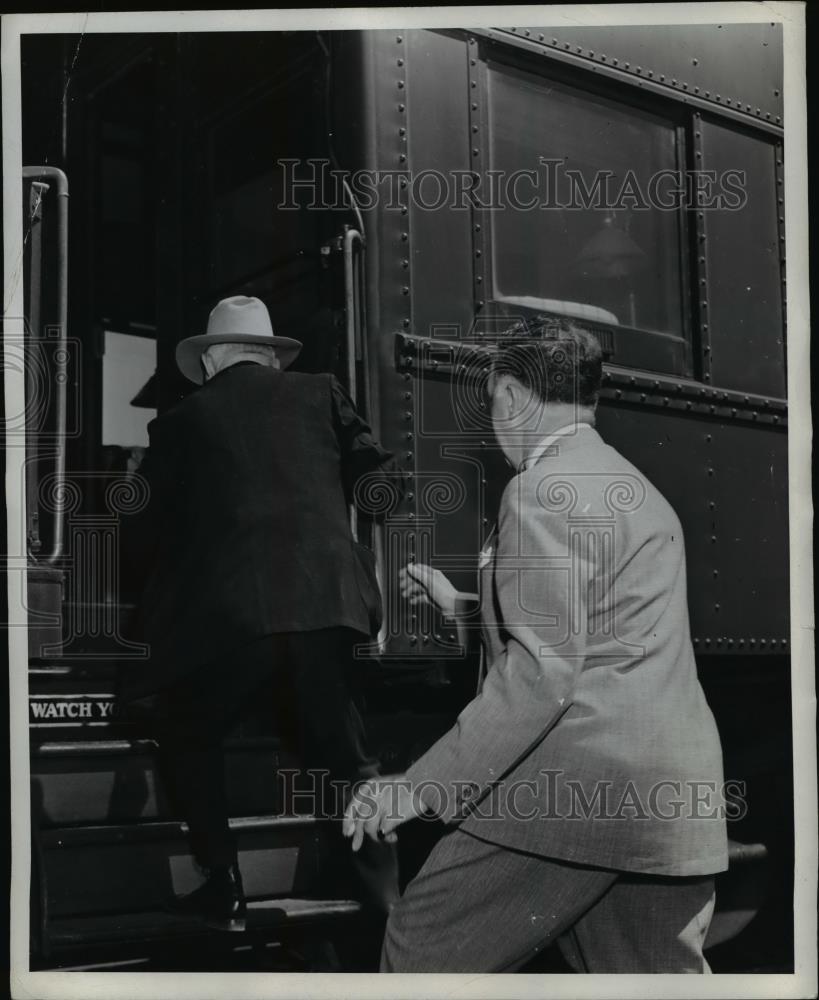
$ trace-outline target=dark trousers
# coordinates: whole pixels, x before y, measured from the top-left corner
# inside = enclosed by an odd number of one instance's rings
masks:
[[[160,744],[170,795],[189,827],[191,849],[198,863],[207,869],[232,865],[236,859],[236,844],[229,828],[223,739],[250,710],[255,711],[261,700],[269,701],[283,743],[298,755],[303,771],[326,772],[326,780],[315,779],[318,811],[326,815],[336,812],[330,840],[334,873],[349,872],[356,894],[373,909],[386,912],[398,896],[397,856],[392,845],[371,843],[355,856],[340,835],[340,813],[345,803],[330,781],[349,787],[378,773],[378,764],[368,751],[363,722],[351,696],[348,677],[354,666],[352,648],[362,637],[345,627],[315,631],[272,634],[237,650],[233,656],[196,670],[164,692],[161,704]]]

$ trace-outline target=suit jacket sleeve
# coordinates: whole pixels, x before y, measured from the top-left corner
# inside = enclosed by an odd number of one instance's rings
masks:
[[[458,644],[463,647],[468,657],[475,654],[479,651],[478,629],[473,627],[478,620],[480,599],[478,594],[459,592],[456,597],[454,614],[449,618],[443,620],[455,626]]]
[[[352,500],[353,490],[358,479],[369,473],[379,473],[390,479],[397,488],[401,488],[400,476],[392,453],[384,449],[374,438],[369,426],[358,413],[348,393],[334,376],[330,376],[334,427],[341,451],[342,473],[344,488],[348,503]]]
[[[585,583],[589,570],[581,553],[575,553],[570,564],[568,530],[565,516],[544,510],[520,476],[510,482],[501,503],[494,583],[505,647],[489,666],[481,693],[466,706],[451,729],[406,772],[413,785],[428,781],[433,786],[423,799],[446,823],[464,819],[499,780],[540,742],[571,705],[576,678],[584,662],[588,602]]]
[[[140,493],[144,494],[145,502],[136,506],[133,512],[121,516],[121,534],[124,558],[130,568],[131,577],[139,590],[143,589],[155,560],[161,532],[161,524],[166,501],[163,497],[173,467],[169,444],[158,419],[154,419],[148,426],[150,443],[139,469],[134,475],[141,483]]]

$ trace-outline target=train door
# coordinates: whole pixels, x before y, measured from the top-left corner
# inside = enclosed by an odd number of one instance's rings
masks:
[[[138,538],[130,552],[119,535],[119,517],[143,502],[137,473],[148,443],[148,423],[194,388],[176,370],[174,352],[178,340],[204,330],[209,311],[219,299],[236,294],[256,295],[268,305],[276,333],[302,340],[301,371],[334,371],[364,403],[360,240],[343,205],[294,212],[278,161],[326,161],[326,45],[313,33],[27,37],[23,53],[26,195],[32,235],[26,275],[30,316],[39,331],[28,364],[34,378],[36,359],[69,375],[49,404],[29,482],[30,581],[51,630],[33,632],[30,693],[34,851],[33,950],[40,967],[88,957],[155,954],[167,929],[160,912],[162,900],[195,886],[197,878],[182,831],[164,794],[150,716],[120,715],[116,696],[118,672],[138,668],[147,651],[128,634],[129,620],[138,597]],[[322,841],[310,817],[299,813],[275,774],[293,762],[262,715],[232,733],[227,756],[232,821],[238,830],[246,888],[267,935],[284,910],[264,904],[270,897],[313,901],[290,914],[294,921],[322,918]],[[71,230],[66,231],[59,209],[65,177],[71,189]],[[356,913],[356,904],[327,900],[328,920]],[[69,285],[57,265],[64,258],[69,264]],[[46,163],[61,163],[64,173],[40,169]],[[45,429],[56,432],[50,451],[45,447]],[[48,508],[41,495],[50,484],[54,495]]]
[[[56,107],[64,81],[56,67],[72,66],[64,117],[26,115],[25,158],[29,164],[62,163],[71,180],[72,228],[65,250],[72,267],[67,319],[77,356],[71,360],[67,407],[77,415],[65,438],[66,468],[82,494],[78,515],[103,515],[111,479],[137,470],[148,442],[147,423],[192,388],[177,371],[173,354],[178,340],[205,329],[209,309],[221,298],[235,294],[258,295],[269,307],[276,332],[305,343],[296,367],[308,371],[333,371],[366,403],[361,375],[363,306],[359,283],[362,243],[348,224],[356,220],[342,205],[312,205],[299,211],[281,163],[327,162],[326,45],[315,33],[239,33],[230,35],[28,38],[24,55],[24,107],[36,111],[52,107],[34,87],[45,66],[52,74],[50,93]],[[98,580],[99,594],[82,594],[85,604],[112,599],[124,617],[137,597],[127,558],[117,566],[116,580]],[[38,249],[49,200],[40,195],[31,246]],[[49,190],[31,173],[28,197]],[[44,295],[64,294],[45,282]],[[32,266],[30,283],[43,283]]]

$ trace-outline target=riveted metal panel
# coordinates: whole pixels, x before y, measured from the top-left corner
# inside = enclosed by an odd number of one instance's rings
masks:
[[[710,382],[712,370],[711,359],[711,328],[709,313],[708,278],[706,246],[705,213],[701,210],[693,211],[693,237],[694,241],[693,256],[695,282],[692,296],[695,312],[693,313],[697,335],[695,347],[695,374],[704,382]],[[695,112],[691,138],[691,148],[695,169],[702,170],[702,140],[701,117],[700,112]]]
[[[476,547],[494,518],[493,503],[508,474],[500,460],[476,388],[468,394],[475,421],[463,426],[464,402],[455,383],[459,367],[446,362],[446,342],[458,341],[481,297],[487,257],[477,209],[468,224],[453,212],[423,214],[405,186],[397,185],[399,206],[369,212],[370,326],[381,391],[381,439],[398,454],[407,478],[407,495],[386,530],[392,577],[408,559],[431,559],[468,588]],[[785,651],[787,634],[787,550],[785,444],[786,407],[773,386],[706,383],[609,367],[599,422],[604,435],[656,483],[681,516],[687,540],[693,629],[703,652]],[[367,33],[372,134],[370,167],[413,174],[420,169],[482,169],[481,58],[470,34]],[[387,643],[387,656],[443,658],[453,654],[439,622],[419,614],[414,622],[404,622]],[[713,327],[707,284],[698,296],[708,311],[700,348],[714,347],[724,330]],[[397,578],[387,582],[388,619],[399,621]],[[715,269],[705,252],[695,275],[710,283]],[[707,218],[698,218],[692,243],[707,244]],[[698,120],[692,151],[706,153],[707,143]],[[435,86],[433,70],[443,59],[447,86]],[[705,357],[698,373],[707,375],[712,359]],[[755,142],[775,144],[757,129]],[[731,506],[738,495],[746,500],[739,510]],[[454,506],[430,511],[429,502]]]
[[[742,397],[681,382],[679,394],[671,381],[611,370],[605,384],[597,425],[604,439],[632,461],[664,494],[681,519],[686,545],[691,632],[697,651],[706,654],[784,654],[788,651],[787,440],[782,403],[755,397]],[[494,520],[498,498],[510,474],[500,456],[481,402],[480,385],[473,368],[424,361],[424,344],[417,354],[402,354],[401,367],[412,376],[416,394],[416,433],[424,443],[425,466],[415,475],[419,497],[424,494],[415,525],[414,556],[439,566],[463,588],[473,589],[475,547],[480,545]],[[419,614],[415,626],[419,651],[438,656],[454,655],[435,640],[435,631],[444,631],[432,617]],[[411,352],[413,345],[407,340],[402,349]]]
[[[726,207],[703,212],[703,245],[708,267],[708,319],[711,329],[711,377],[714,384],[733,389],[784,397],[786,393],[783,338],[782,268],[784,264],[784,237],[780,229],[782,187],[777,178],[777,161],[781,161],[781,149],[766,138],[751,135],[726,123],[710,120],[703,114],[696,124],[702,133],[702,167],[724,177],[731,170],[738,174],[737,208]]]
[[[395,371],[393,338],[386,333],[411,328],[411,300],[408,272],[402,263],[411,251],[406,162],[398,159],[407,149],[406,32],[397,30],[360,32],[361,106],[355,109],[361,116],[362,149],[361,168],[387,176],[386,185],[376,184],[376,205],[364,214],[366,233],[366,276],[370,379],[377,408],[370,418],[381,444],[394,453],[400,472],[408,484],[407,494],[386,517],[395,518],[403,530],[388,534],[387,543],[398,547],[398,551],[385,550],[382,583],[385,601],[385,620],[390,626],[397,621],[398,569],[407,562],[411,535],[409,530],[416,516],[412,482],[415,466],[415,445],[413,428],[414,396],[411,375]]]
[[[761,425],[784,427],[787,422],[787,403],[783,400],[704,386],[700,383],[661,375],[654,376],[628,369],[611,367],[605,371],[601,397],[644,406],[655,407],[668,412],[680,411],[686,414]]]
[[[410,328],[411,303],[408,276],[401,263],[409,253],[410,240],[405,163],[399,172],[399,156],[406,148],[407,103],[405,69],[405,32],[370,31],[361,33],[361,68],[364,79],[361,114],[363,139],[361,167],[371,171],[394,172],[387,186],[378,186],[376,207],[365,213],[368,327],[371,340],[370,348],[371,380],[378,389],[378,411],[372,418],[382,442],[395,453],[406,472],[414,468],[414,448],[410,430],[404,421],[402,411],[407,409],[406,392],[412,392],[408,380],[394,370],[392,338],[385,333]]]
[[[692,381],[606,367],[598,425],[603,436],[654,482],[679,514],[686,538],[692,630],[699,652],[712,654],[786,652],[788,635],[787,407],[781,400],[707,387]],[[499,459],[480,395],[481,356],[488,360],[494,349],[491,343],[449,344],[410,336],[398,337],[397,354],[400,369],[415,376],[419,435],[436,447],[440,461],[462,454],[474,456],[482,470],[479,494],[469,493],[461,510],[437,537],[445,543],[434,551],[441,555],[466,553],[466,549],[447,547],[464,532],[456,519],[465,515],[484,532],[494,516],[494,504],[509,474]]]
[[[490,168],[489,131],[487,92],[487,69],[486,60],[475,36],[470,35],[468,42],[469,48],[469,89],[468,93],[470,134],[470,158],[477,176],[481,176]],[[473,204],[472,221],[473,244],[471,253],[472,259],[473,293],[476,313],[483,309],[487,296],[491,296],[491,245],[489,212],[477,198]]]
[[[364,113],[370,133],[364,165],[389,177],[387,184],[380,184],[377,208],[368,214],[368,302],[374,378],[380,383],[379,432],[383,444],[396,454],[405,480],[406,494],[382,526],[386,637],[381,654],[384,662],[446,655],[447,650],[432,651],[436,629],[423,614],[416,613],[399,597],[398,572],[410,560],[432,561],[432,545],[438,529],[423,501],[430,496],[430,479],[439,469],[434,452],[423,446],[418,430],[417,382],[409,372],[395,370],[395,333],[413,329],[418,321],[427,327],[448,317],[454,322],[464,321],[464,296],[469,294],[469,255],[465,253],[465,293],[451,292],[445,286],[447,272],[463,239],[453,229],[446,209],[424,216],[412,200],[411,177],[425,166],[425,157],[433,157],[438,169],[447,162],[445,131],[456,126],[458,106],[465,112],[461,93],[451,93],[452,103],[448,108],[434,85],[446,40],[427,37],[427,32],[397,31],[362,32],[365,70]],[[430,101],[442,102],[440,117],[430,123]],[[433,225],[443,226],[446,219],[446,234],[436,236]]]
[[[463,188],[457,189],[463,176],[467,183],[471,168],[469,154],[469,122],[467,112],[467,39],[414,29],[406,34],[407,59],[408,109],[406,153],[411,174],[410,203],[411,252],[402,259],[409,269],[413,312],[413,331],[423,335],[433,335],[440,326],[468,329],[474,317],[470,260],[472,251],[470,202]]]
[[[786,653],[789,633],[788,592],[787,438],[780,426],[733,421],[720,416],[710,418],[604,399],[599,410],[598,428],[605,440],[627,457],[654,483],[679,515],[685,537],[692,636],[698,653]]]
[[[551,50],[555,56],[567,57],[594,65],[597,71],[610,73],[645,89],[664,90],[680,99],[742,117],[763,126],[781,126],[783,113],[782,80],[783,71],[782,24],[750,24],[643,26],[599,26],[541,27],[495,29],[493,34]]]
[[[486,408],[483,382],[472,368],[461,377],[460,370],[430,377],[417,370],[412,377],[415,406],[413,415],[417,460],[412,486],[415,511],[406,555],[416,561],[431,563],[444,572],[459,589],[473,593],[477,588],[477,556],[493,525],[501,493],[511,472],[496,444]],[[460,659],[462,655],[451,629],[422,605],[411,610],[410,642],[415,652],[432,657]],[[395,532],[400,526],[394,519],[389,529]]]
[[[460,204],[431,211],[422,208],[423,187],[416,187],[411,207],[414,254],[412,332],[435,338],[457,339],[469,333],[475,314],[473,214],[471,198],[458,194],[458,177],[471,178],[473,171],[480,169],[475,152],[478,140],[469,111],[472,45],[465,36],[414,31],[411,36],[412,56],[410,80],[412,90],[410,151],[415,181],[430,167],[441,172],[451,198]],[[416,480],[417,522],[414,542],[416,558],[436,564],[464,590],[475,590],[475,560],[486,528],[483,455],[473,429],[464,433],[458,418],[463,401],[454,382],[416,380]],[[417,607],[411,630],[419,653],[443,657],[461,656],[452,632],[428,607]],[[490,430],[485,426],[482,434],[489,446],[495,446]]]
[[[490,518],[484,460],[499,461],[490,428],[460,427],[458,414],[463,401],[450,383],[418,379],[403,365],[397,374],[394,355],[395,335],[405,333],[457,340],[468,332],[474,320],[474,219],[471,201],[459,193],[458,178],[475,171],[469,102],[469,44],[466,36],[407,30],[396,35],[381,33],[371,40],[376,91],[375,164],[379,169],[398,171],[398,207],[381,200],[368,252],[380,282],[379,321],[369,327],[381,344],[381,434],[383,442],[400,456],[408,488],[401,504],[384,526],[385,562],[388,568],[385,660],[461,658],[461,651],[442,622],[425,607],[410,608],[401,601],[397,585],[397,570],[411,560],[435,563],[465,589],[475,589],[475,562]],[[427,209],[440,193],[447,195],[443,205]],[[436,189],[433,171],[442,178],[442,191]]]

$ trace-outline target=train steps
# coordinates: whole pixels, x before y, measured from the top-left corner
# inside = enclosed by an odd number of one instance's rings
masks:
[[[170,900],[197,887],[203,878],[189,853],[186,826],[173,816],[163,790],[155,741],[148,739],[110,738],[107,733],[91,739],[75,730],[73,739],[42,739],[31,746],[32,832],[32,965],[41,968],[92,967],[95,961],[119,969],[121,961],[160,961],[160,967],[195,967],[197,956],[232,952],[244,948],[304,952],[307,943],[308,958],[287,958],[285,968],[311,966],[310,947],[357,918],[361,907],[355,900],[328,897],[325,825],[307,812],[295,813],[297,805],[279,771],[296,765],[273,738],[230,739],[226,748],[229,800],[249,912],[246,932],[225,935],[210,930],[200,921],[167,911]]]
[[[248,971],[248,959],[242,960],[241,953],[253,950],[254,956],[275,950],[277,961],[275,971],[346,971],[333,945],[336,926],[346,927],[360,915],[360,904],[355,900],[327,899],[276,898],[248,902],[247,929],[239,934],[214,931],[196,919],[185,919],[160,911],[61,919],[53,927],[48,955],[35,957],[31,967],[42,969],[124,971],[136,964],[155,971],[228,971],[233,964],[237,971]]]
[[[743,843],[729,839],[728,846],[729,866],[728,870],[716,876],[716,907],[705,943],[706,950],[714,949],[736,938],[755,918],[763,905],[768,891],[770,876],[769,854],[765,845],[758,843]]]
[[[183,823],[151,823],[138,827],[90,827],[48,831],[33,854],[32,911],[38,926],[33,927],[33,968],[128,968],[131,961],[161,969],[195,969],[200,962],[212,970],[229,969],[241,951],[252,950],[257,967],[285,970],[343,971],[331,944],[338,933],[349,934],[360,916],[360,904],[353,900],[314,895],[319,880],[320,838],[313,818],[247,817],[231,821],[238,836],[240,861],[248,902],[247,929],[241,934],[218,934],[199,921],[169,913],[165,907],[173,895],[194,889],[201,879],[186,849]],[[754,919],[764,895],[764,885],[741,877],[747,867],[765,868],[766,854],[764,846],[730,843],[731,870],[718,878],[718,904],[706,943],[708,955],[737,936]],[[274,948],[279,965],[260,965],[259,956]],[[237,968],[248,968],[246,957]]]
[[[225,743],[229,797],[250,913],[246,933],[225,935],[207,930],[203,924],[168,913],[164,907],[172,897],[195,888],[201,878],[188,852],[185,825],[175,819],[164,795],[155,742],[150,738],[122,736],[126,730],[109,725],[96,729],[80,726],[39,728],[31,747],[32,817],[32,964],[39,968],[127,967],[127,962],[159,962],[159,968],[195,968],[205,954],[215,967],[232,968],[230,955],[250,950],[262,967],[288,971],[301,968],[338,969],[325,963],[323,943],[358,922],[359,906],[353,900],[329,897],[322,885],[328,867],[320,823],[309,813],[309,800],[295,798],[281,774],[298,764],[273,738],[236,736]],[[769,891],[770,865],[764,845],[730,842],[730,870],[717,878],[717,908],[706,945],[715,957],[754,920]]]
[[[72,739],[48,739],[31,745],[31,787],[33,812],[42,827],[84,824],[127,823],[173,818],[173,814],[164,790],[157,744],[152,738],[85,738],[82,733]],[[282,751],[276,738],[232,738],[225,743],[225,762],[229,807],[232,815],[266,815],[284,813],[286,800],[296,809],[300,802],[292,796],[293,784],[288,778],[288,770],[297,766],[297,759]],[[309,800],[305,800],[303,811],[309,811]]]
[[[167,912],[171,900],[199,886],[203,877],[189,853],[184,823],[160,819],[141,823],[90,825],[33,829],[32,862],[32,933],[36,963],[41,967],[64,967],[75,956],[125,956],[166,950],[169,946],[215,936],[200,920]],[[256,942],[284,939],[300,931],[315,932],[360,914],[357,901],[322,896],[325,849],[320,823],[311,816],[251,816],[231,819],[249,908],[247,930],[239,936]]]

